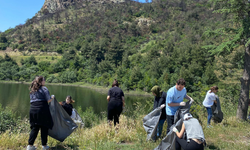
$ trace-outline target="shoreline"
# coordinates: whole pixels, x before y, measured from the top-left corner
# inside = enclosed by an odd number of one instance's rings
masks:
[[[112,87],[107,87],[95,85],[87,83],[81,82],[75,82],[73,83],[46,83],[46,85],[50,85],[71,86],[86,88],[91,89],[103,94],[107,94],[109,89]],[[140,96],[149,97],[153,97],[153,95],[147,92],[141,91],[128,91],[124,90],[124,94],[130,96]],[[4,83],[21,84],[31,84],[31,82],[27,82],[13,81],[1,81],[0,79],[0,83]]]

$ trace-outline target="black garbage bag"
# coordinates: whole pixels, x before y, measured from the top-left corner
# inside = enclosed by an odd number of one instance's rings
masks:
[[[183,118],[184,114],[188,113],[190,109],[191,106],[190,101],[188,101],[185,106],[181,106],[176,112],[174,116],[174,123],[170,128],[170,130],[167,135],[163,138],[161,142],[154,150],[175,150],[175,143],[176,135],[174,131],[173,133],[173,128],[175,127],[180,131],[182,126],[183,120]],[[185,138],[184,136],[183,138]]]
[[[221,111],[221,107],[219,98],[220,97],[216,96],[216,102],[218,103],[214,103],[211,108],[212,110],[213,117],[211,118],[213,119],[215,123],[219,123],[222,122],[223,118],[223,112]]]
[[[156,134],[157,128],[159,121],[162,111],[160,110],[163,110],[159,107],[155,109],[143,118],[143,126],[145,130],[147,133],[147,140],[155,140],[154,138]],[[166,107],[162,108],[165,109],[165,108]]]
[[[58,102],[55,98],[50,102],[49,106],[50,110],[50,111],[54,125],[52,129],[49,129],[48,134],[48,135],[57,140],[61,142],[62,142],[78,127],[74,121],[71,118],[68,114]]]

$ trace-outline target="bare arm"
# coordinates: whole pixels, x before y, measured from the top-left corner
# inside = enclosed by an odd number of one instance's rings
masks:
[[[176,132],[176,135],[180,138],[182,138],[183,135],[185,130],[185,126],[183,122],[182,127],[180,132]]]
[[[188,100],[189,100],[193,99],[189,96],[187,94],[184,98]]]
[[[110,98],[109,94],[107,97],[107,101],[109,102]]]
[[[172,107],[179,106],[180,106],[180,103],[168,103],[168,106]]]
[[[167,95],[166,100],[166,104],[171,107],[180,106],[180,103],[176,103],[172,102],[173,100],[173,96]],[[170,102],[170,103],[169,104],[169,102]]]
[[[50,99],[46,102],[50,103],[54,98],[54,94],[53,96],[52,94],[51,99]]]
[[[47,101],[49,104],[53,99],[53,98]]]

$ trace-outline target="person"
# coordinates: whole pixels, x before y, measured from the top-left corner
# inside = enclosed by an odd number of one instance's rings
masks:
[[[161,88],[158,86],[154,86],[151,90],[152,94],[155,96],[154,100],[154,104],[153,109],[155,109],[163,105],[163,103],[165,107],[166,92],[161,91]],[[161,136],[163,125],[166,119],[166,109],[164,108],[163,107],[162,111],[159,121],[157,128],[157,133],[156,138],[159,138]]]
[[[207,127],[212,127],[210,124],[210,123],[212,116],[212,111],[211,107],[215,102],[216,104],[216,95],[215,95],[218,91],[218,87],[216,86],[212,86],[214,87],[211,87],[209,91],[207,93],[205,98],[203,102],[203,106],[204,105],[206,109],[208,114],[207,121]]]
[[[187,92],[185,86],[185,80],[181,78],[177,81],[176,85],[169,89],[167,93],[166,104],[167,123],[167,133],[170,131],[170,127],[174,124],[174,115],[176,111],[181,107],[179,106],[185,106],[186,104],[183,100],[184,98],[188,100],[190,100],[191,104],[194,100],[191,97],[187,95]]]
[[[177,134],[175,146],[176,150],[181,150],[182,147],[185,150],[204,150],[205,139],[203,131],[201,126],[198,120],[192,117],[193,116],[189,113],[186,113],[183,118],[184,119],[180,132],[178,130],[175,126],[173,129],[173,131]],[[184,134],[184,130],[186,133],[186,139],[182,138]]]
[[[124,95],[123,91],[119,88],[119,84],[117,80],[115,79],[112,84],[112,88],[109,89],[107,98],[108,104],[108,119],[110,126],[111,124],[111,123],[114,119],[114,126],[116,126],[117,122],[119,125],[119,117],[122,111],[124,106],[125,106]]]
[[[30,126],[31,130],[28,142],[27,150],[34,150],[37,148],[33,145],[40,129],[41,133],[42,149],[45,150],[49,149],[49,146],[47,146],[48,129],[52,129],[53,125],[53,121],[50,112],[48,102],[52,102],[53,97],[51,98],[49,91],[44,85],[45,85],[45,80],[43,76],[37,76],[33,81],[29,89],[30,89],[30,116],[29,115],[30,121]]]
[[[66,98],[66,100],[62,102],[60,102],[60,104],[69,115],[70,116],[72,116],[73,105],[71,104],[75,102],[69,94]]]

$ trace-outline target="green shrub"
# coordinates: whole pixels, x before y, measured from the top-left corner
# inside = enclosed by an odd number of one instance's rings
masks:
[[[0,103],[0,133],[2,133],[9,129],[12,129],[13,130],[15,126],[16,126],[19,119],[18,117],[17,119],[15,114],[11,109],[7,108],[4,109]]]
[[[80,107],[76,110],[78,110],[78,112],[82,118],[82,119],[84,123],[84,127],[89,128],[93,127],[94,126],[99,123],[99,119],[98,115],[95,114],[93,108],[94,107],[88,107],[83,113]]]
[[[0,50],[6,50],[7,46],[8,46],[7,43],[0,43]]]

